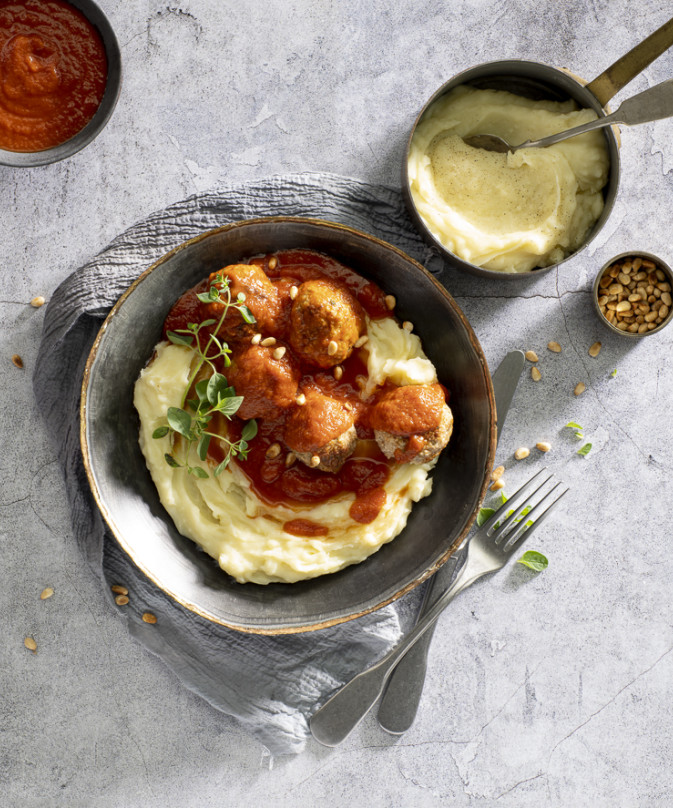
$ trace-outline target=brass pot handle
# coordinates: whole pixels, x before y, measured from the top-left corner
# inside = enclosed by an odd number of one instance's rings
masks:
[[[604,107],[612,97],[634,78],[644,69],[673,45],[673,17],[639,44],[615,62],[586,86]]]

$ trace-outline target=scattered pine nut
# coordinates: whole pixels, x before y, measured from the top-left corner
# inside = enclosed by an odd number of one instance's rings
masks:
[[[296,404],[300,406],[303,406],[306,402],[306,397],[304,393],[300,393],[297,397],[296,400]]]
[[[274,270],[277,266],[278,262],[278,259],[274,256],[273,256],[269,259],[268,263],[268,267],[270,270]]]
[[[536,382],[540,381],[542,377],[542,375],[538,367],[534,366],[531,369],[531,378]]]
[[[157,622],[157,618],[154,614],[149,612],[145,612],[142,616],[142,620],[146,623],[151,624],[156,624]]]
[[[34,653],[37,651],[37,643],[33,637],[26,637],[24,640],[24,644],[26,648]]]
[[[317,455],[313,455],[310,460],[310,466],[314,468],[318,466],[318,464],[319,466],[321,461],[319,456]]]
[[[343,375],[343,367],[339,365],[338,365],[334,367],[333,373],[334,377],[337,381],[341,380],[341,379]]]
[[[402,326],[404,330],[405,330],[410,333],[412,332],[414,327],[412,323],[409,321],[404,321]]]
[[[128,595],[129,593],[127,588],[121,585],[116,584],[111,586],[111,591],[114,593],[124,595]]]
[[[261,333],[256,333],[251,339],[251,344],[255,345],[259,344],[262,338],[262,337]]]
[[[494,482],[500,479],[504,473],[505,469],[503,465],[500,465],[493,470],[491,476],[491,480]]]
[[[35,308],[38,308],[44,305],[46,301],[44,297],[42,296],[36,296],[30,301],[30,305]]]
[[[115,596],[115,603],[119,606],[123,606],[128,604],[129,602],[129,597],[123,594],[119,594]]]
[[[294,285],[292,285],[289,291],[289,295],[291,300],[295,300],[298,294],[298,287]]]
[[[273,337],[268,337],[264,339],[260,343],[262,347],[270,347],[276,344],[276,339]]]
[[[368,337],[367,335],[363,335],[358,338],[354,345],[355,348],[359,348],[363,346],[368,341]]]
[[[577,396],[581,395],[586,389],[586,385],[583,382],[579,382],[574,389],[574,395]]]
[[[278,360],[282,359],[285,354],[287,350],[285,346],[281,346],[274,350],[272,354],[274,359]]]
[[[12,361],[14,365],[18,368],[23,369],[24,365],[22,358],[17,354],[16,354],[12,356]]]
[[[327,347],[327,353],[329,356],[333,356],[337,353],[338,349],[338,345],[336,341],[332,340],[330,340]]]
[[[500,479],[495,480],[490,487],[491,492],[492,491],[496,491],[501,489],[505,487],[505,483],[503,478],[498,478]]]
[[[560,353],[562,350],[561,346],[558,342],[554,341],[550,341],[547,346],[547,348],[551,351],[556,353]]]
[[[515,451],[514,456],[516,460],[521,460],[526,458],[530,455],[530,450],[526,447],[520,447]]]
[[[525,357],[528,361],[533,362],[539,362],[537,354],[533,351],[529,350],[525,352]]]
[[[285,461],[285,466],[288,468],[292,466],[296,461],[296,456],[293,452],[289,452],[286,456]]]
[[[396,305],[396,298],[392,295],[387,295],[385,298],[385,304],[388,310],[393,311]]]
[[[552,447],[550,443],[548,442],[542,441],[537,443],[536,444],[536,448],[540,451],[545,453],[550,451]]]
[[[40,597],[41,600],[45,600],[53,596],[54,594],[54,589],[51,587],[47,587],[41,592]]]
[[[591,357],[596,357],[599,353],[602,347],[602,343],[600,342],[596,342],[590,347],[588,352]]]
[[[279,443],[275,443],[271,444],[268,448],[266,452],[266,458],[273,459],[279,456],[281,451],[281,447]]]

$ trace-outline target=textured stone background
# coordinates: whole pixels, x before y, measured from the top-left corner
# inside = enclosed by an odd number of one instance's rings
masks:
[[[273,760],[232,722],[178,685],[166,669],[134,642],[73,545],[60,473],[33,402],[30,381],[43,316],[26,304],[37,293],[49,297],[56,284],[146,213],[224,180],[243,180],[280,172],[326,170],[396,186],[408,129],[424,100],[449,76],[478,62],[511,57],[545,60],[591,78],[666,20],[672,7],[662,0],[468,0],[386,3],[379,0],[185,0],[178,6],[147,0],[99,0],[117,31],[125,63],[125,83],[117,109],[105,132],[88,148],[64,163],[26,171],[0,167],[0,234],[3,451],[0,455],[0,802],[13,808],[38,806],[160,808],[232,805],[323,806],[661,806],[673,804],[671,697],[673,688],[670,527],[672,332],[634,343],[612,337],[593,317],[588,290],[601,263],[626,248],[645,248],[673,261],[670,223],[673,218],[673,120],[628,130],[623,133],[621,192],[610,222],[588,251],[524,289],[457,276],[449,288],[468,315],[493,367],[512,348],[534,348],[541,356],[542,383],[522,378],[498,453],[510,490],[542,462],[535,452],[518,466],[512,458],[515,447],[547,438],[554,446],[544,462],[573,486],[565,507],[534,541],[550,558],[550,569],[535,578],[520,566],[473,587],[452,606],[437,630],[424,700],[414,728],[397,742],[380,731],[371,715],[339,749],[331,751],[312,743],[300,757]],[[673,75],[673,50],[653,64],[622,95],[636,92]],[[595,450],[583,460],[563,425],[571,419],[582,424]],[[22,646],[26,634],[39,642],[36,656]],[[593,360],[586,350],[598,338],[605,346]],[[49,584],[56,596],[41,603],[38,593]],[[565,348],[559,356],[546,351],[552,338]],[[580,399],[571,394],[578,380],[589,388]],[[22,372],[9,362],[15,352],[26,361]]]

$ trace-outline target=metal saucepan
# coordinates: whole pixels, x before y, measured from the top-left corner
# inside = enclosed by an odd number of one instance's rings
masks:
[[[612,97],[653,61],[673,45],[673,19],[671,19],[592,81],[585,85],[568,72],[542,63],[520,60],[507,60],[485,63],[459,73],[440,87],[427,102],[414,122],[407,145],[402,170],[402,189],[409,213],[419,231],[428,243],[437,248],[450,266],[462,271],[487,278],[509,280],[531,280],[574,257],[576,252],[557,264],[522,273],[508,273],[479,267],[460,258],[443,246],[430,232],[415,206],[411,193],[407,162],[412,139],[418,123],[430,106],[442,96],[459,85],[468,85],[480,89],[504,90],[530,98],[560,101],[572,99],[582,108],[591,108],[601,117],[607,115],[604,108]],[[610,158],[610,172],[608,181],[603,191],[605,202],[602,214],[588,235],[582,249],[597,235],[611,214],[617,194],[620,170],[618,142],[613,126],[603,130]]]

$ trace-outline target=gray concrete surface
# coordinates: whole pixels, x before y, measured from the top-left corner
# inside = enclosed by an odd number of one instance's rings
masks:
[[[544,380],[522,379],[498,452],[510,490],[542,461],[535,452],[521,465],[512,459],[515,448],[546,438],[554,447],[543,461],[573,487],[565,507],[534,541],[551,563],[538,577],[517,566],[465,593],[439,623],[425,695],[415,727],[397,741],[382,733],[371,716],[334,752],[312,743],[299,757],[275,760],[231,722],[181,687],[164,667],[132,641],[74,546],[60,472],[33,401],[30,379],[40,335],[42,312],[27,306],[33,295],[48,296],[69,273],[146,213],[224,180],[240,180],[288,171],[330,171],[396,185],[407,132],[423,101],[451,74],[481,61],[514,56],[547,61],[591,78],[666,20],[672,7],[661,0],[485,0],[366,2],[359,0],[185,0],[173,6],[156,0],[100,0],[120,37],[126,78],[118,108],[104,133],[87,149],[62,164],[27,171],[0,167],[0,323],[3,450],[0,454],[0,805],[15,808],[39,806],[157,808],[270,805],[279,806],[665,806],[673,804],[671,696],[673,692],[673,629],[671,599],[671,419],[673,330],[634,344],[610,336],[593,317],[588,290],[601,263],[626,248],[644,248],[673,261],[673,120],[623,133],[623,182],[612,220],[588,251],[524,290],[458,276],[449,287],[471,321],[493,367],[510,348],[536,349]],[[649,67],[628,89],[635,92],[673,75],[673,50]],[[581,422],[595,450],[584,460],[564,423]],[[597,338],[605,347],[595,360],[586,351]],[[23,648],[26,635],[37,639],[37,655]],[[553,338],[564,347],[557,356],[544,347]],[[589,389],[578,399],[571,392],[579,380]],[[17,352],[26,364],[20,371],[9,360]],[[46,585],[56,591],[48,601],[38,599]]]

